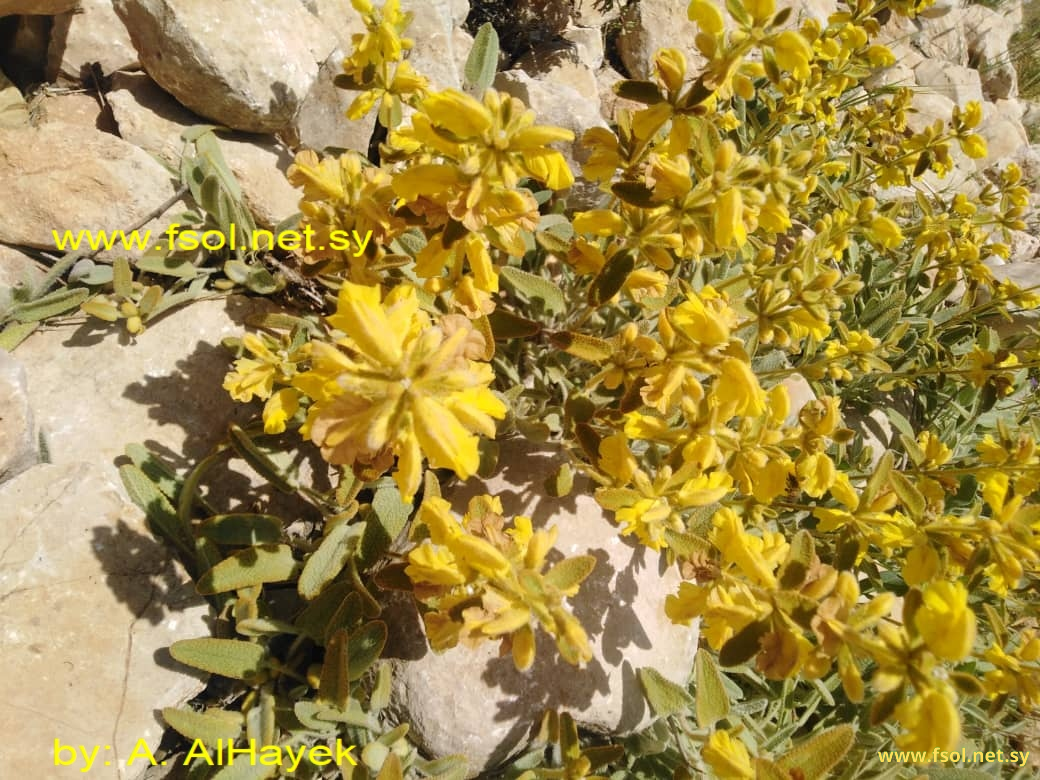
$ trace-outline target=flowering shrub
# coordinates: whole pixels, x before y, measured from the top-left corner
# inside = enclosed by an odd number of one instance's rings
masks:
[[[704,66],[693,68],[678,48],[657,52],[652,80],[622,80],[615,91],[643,108],[620,112],[616,127],[586,132],[584,177],[602,188],[602,205],[573,214],[564,197],[575,176],[553,143],[573,140],[569,131],[540,125],[521,101],[475,82],[471,93],[436,89],[405,61],[407,17],[395,2],[352,1],[368,25],[344,64],[343,84],[361,90],[348,116],[375,111],[386,132],[376,166],[352,151],[335,158],[301,152],[288,176],[302,191],[302,219],[319,237],[335,230],[373,231],[363,253],[321,250],[301,258],[304,271],[335,294],[335,311],[323,316],[270,318],[262,334],[246,336],[225,386],[238,401],[263,400],[263,433],[296,432],[338,470],[340,482],[329,494],[306,493],[327,521],[317,542],[267,550],[293,569],[308,605],[297,625],[326,648],[314,705],[295,709],[303,723],[334,720],[333,703],[374,734],[386,687],[335,688],[338,647],[350,641],[349,665],[381,644],[373,581],[412,590],[434,651],[494,638],[522,670],[533,664],[536,628],[551,634],[564,660],[579,665],[592,657],[586,633],[566,605],[594,564],[583,555],[544,567],[556,534],[517,516],[509,528],[496,496],[477,497],[460,521],[440,496],[435,468],[468,480],[494,455],[491,440],[515,434],[560,440],[619,529],[681,569],[684,581],[663,607],[676,623],[699,623],[709,653],[698,657],[698,674],[742,703],[698,699],[697,712],[664,711],[651,685],[647,697],[669,726],[610,762],[614,777],[689,777],[706,768],[720,778],[820,776],[838,767],[849,777],[879,772],[878,749],[952,750],[965,742],[1006,749],[1040,700],[1040,645],[1031,595],[1040,573],[1040,527],[1034,337],[1004,324],[1040,298],[992,275],[991,264],[1009,256],[1009,230],[1024,229],[1028,194],[1012,164],[972,193],[933,192],[921,177],[946,177],[956,154],[985,158],[977,103],[916,133],[907,128],[913,97],[905,88],[870,93],[862,81],[894,57],[877,42],[879,5],[855,0],[824,24],[811,19],[797,25],[770,0],[689,3]],[[209,589],[255,632],[262,583],[231,578]],[[586,776],[596,765],[570,737],[566,767],[527,777]],[[236,430],[231,445],[267,474],[272,461],[248,432]],[[212,544],[195,555],[210,587],[230,561]],[[892,2],[886,9],[912,17],[928,3]],[[416,507],[406,548],[390,547]],[[419,766],[413,753],[399,749],[398,767]],[[887,441],[865,432],[880,425],[893,431]]]

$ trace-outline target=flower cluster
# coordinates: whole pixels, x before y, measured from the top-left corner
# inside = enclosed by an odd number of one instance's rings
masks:
[[[422,615],[432,649],[442,651],[462,642],[473,645],[486,638],[502,638],[504,651],[511,651],[517,670],[529,669],[535,658],[534,625],[539,625],[554,637],[562,658],[576,665],[592,659],[588,637],[578,621],[566,608],[565,599],[576,594],[580,584],[595,567],[593,556],[576,556],[561,560],[545,571],[546,557],[556,540],[557,527],[534,530],[529,517],[515,516],[510,529],[506,527],[500,498],[485,495],[473,498],[461,521],[454,517],[446,500],[428,496],[420,507],[414,529],[429,536],[409,552],[406,573],[415,585],[416,598],[429,609]]]

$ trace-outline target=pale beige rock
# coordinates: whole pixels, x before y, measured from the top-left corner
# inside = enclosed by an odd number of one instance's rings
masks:
[[[204,683],[169,660],[167,647],[178,639],[208,635],[208,609],[148,529],[139,510],[128,503],[98,465],[71,462],[62,466],[39,464],[0,487],[0,598],[4,606],[4,624],[0,636],[0,662],[9,673],[0,676],[0,720],[5,724],[0,763],[10,777],[55,777],[84,769],[82,755],[75,769],[55,767],[54,744],[99,746],[98,757],[90,775],[105,780],[130,777],[140,772],[140,764],[127,767],[125,763],[140,739],[155,750],[164,730],[155,713],[164,706],[180,706],[199,692]]]
[[[912,100],[913,112],[907,113],[907,127],[914,132],[921,132],[939,120],[948,126],[955,104],[949,97],[929,91],[922,90],[914,92]],[[954,143],[950,145],[950,157],[955,167],[942,179],[929,170],[920,178],[925,187],[937,192],[948,192],[967,188],[977,171],[976,161],[970,158],[962,152],[958,144]]]
[[[340,47],[348,51],[352,45],[354,35],[363,33],[365,29],[361,15],[352,5],[350,0],[301,0],[304,7],[330,32],[335,36]]]
[[[298,0],[244,0],[215,3],[210,0],[116,0],[115,7],[128,31],[144,67],[156,82],[196,113],[241,131],[274,132],[288,127],[318,76],[319,67],[337,47],[336,40]]]
[[[113,230],[129,228],[176,193],[169,172],[146,152],[114,136],[79,126],[48,123],[38,128],[0,130],[0,179],[5,185],[0,191],[0,241],[54,250],[53,230]]]
[[[973,5],[964,9],[962,18],[965,31],[966,44],[970,63],[980,72],[983,90],[989,100],[1015,97],[1018,92],[1018,81],[1017,72],[1009,52],[1010,39],[1016,28],[1010,20],[999,12],[982,5]]]
[[[987,142],[987,156],[978,162],[979,169],[985,168],[999,160],[1012,157],[1019,149],[1029,144],[1028,136],[1022,122],[1009,113],[1000,111],[998,107],[988,103],[984,105],[983,119],[977,131]]]
[[[599,88],[595,71],[582,61],[576,62],[562,52],[555,52],[554,54],[532,53],[520,59],[517,63],[518,68],[541,82],[551,85],[551,89],[568,88],[576,92],[587,101],[597,95]],[[539,122],[546,121],[540,117]]]
[[[346,50],[337,50],[322,66],[315,84],[304,100],[292,127],[282,137],[290,147],[300,146],[321,151],[327,147],[350,149],[366,154],[376,121],[375,111],[360,120],[351,120],[346,117],[346,111],[360,92],[336,87],[332,81],[342,70],[341,66]]]
[[[26,127],[29,123],[29,114],[28,107],[19,89],[0,70],[0,127]]]
[[[50,15],[63,13],[74,9],[80,0],[0,0],[0,17],[12,15]]]
[[[206,122],[180,105],[145,74],[117,74],[113,81],[113,91],[107,94],[121,137],[174,166],[178,165],[185,146],[180,134],[188,127]],[[221,132],[218,136],[222,153],[241,186],[245,203],[260,226],[270,228],[297,211],[299,193],[286,181],[285,172],[292,161],[289,152],[271,137]]]
[[[564,31],[563,38],[571,43],[574,48],[574,54],[580,63],[593,71],[598,70],[604,63],[604,47],[602,31],[594,28],[572,26]]]
[[[449,495],[456,512],[464,511],[469,497],[485,492],[500,496],[506,516],[528,515],[537,527],[554,523],[560,530],[556,548],[562,556],[592,554],[597,560],[595,569],[569,604],[588,632],[595,658],[580,670],[561,660],[553,642],[540,631],[535,664],[527,673],[517,672],[510,657],[498,657],[497,645],[491,642],[474,649],[459,646],[441,655],[428,650],[414,608],[399,607],[402,619],[410,616],[411,623],[390,622],[403,635],[391,637],[388,647],[402,659],[395,662],[395,702],[412,726],[410,734],[433,756],[463,753],[470,759],[470,777],[524,747],[531,727],[546,707],[569,711],[580,725],[597,733],[625,734],[646,726],[650,718],[637,677],[638,669],[651,666],[673,681],[684,685],[690,674],[697,645],[698,629],[674,625],[664,613],[664,599],[678,588],[680,577],[675,567],[667,568],[661,555],[624,540],[591,495],[591,486],[579,480],[569,498],[547,498],[541,483],[563,462],[559,450],[515,440],[503,442],[499,473],[483,483],[473,479]]]
[[[80,8],[74,13],[63,14],[55,18],[52,28],[47,62],[46,79],[51,82],[62,80],[80,83],[84,67],[96,62],[104,74],[110,74],[117,70],[134,66],[137,62],[137,54],[124,25],[116,14],[111,0],[80,0]]]
[[[573,0],[571,9],[572,19],[575,24],[591,28],[602,28],[619,17],[621,12],[620,3],[613,3],[611,8],[604,10],[597,9],[597,0]]]
[[[41,280],[44,274],[41,268],[35,263],[31,257],[16,249],[0,244],[0,289],[17,287],[23,285],[31,285]]]
[[[1034,263],[1040,260],[1040,237],[1025,231],[1012,231],[1011,250],[1010,263],[1020,263],[1025,262]]]
[[[19,362],[7,352],[0,350],[0,407],[3,411],[0,415],[0,483],[6,482],[36,463],[38,459],[32,414],[29,403],[25,371]],[[4,531],[0,526],[0,537]]]
[[[654,54],[659,48],[670,47],[679,49],[686,57],[689,71],[696,73],[703,65],[706,59],[695,49],[694,42],[698,27],[687,18],[688,0],[641,0],[641,2],[626,5],[621,15],[621,31],[618,36],[617,45],[622,61],[633,78],[646,79],[652,75]]]
[[[456,63],[468,55],[468,51],[456,52],[455,28],[464,24],[468,10],[468,3],[449,0],[402,0],[401,5],[402,10],[413,13],[413,20],[406,33],[415,43],[408,59],[417,72],[428,77],[436,88],[459,88],[461,84],[460,74]]]
[[[38,120],[40,124],[55,123],[67,126],[75,126],[104,131],[115,130],[110,117],[104,116],[102,107],[95,96],[83,91],[67,92],[47,91],[41,95],[38,104]]]
[[[55,464],[63,466],[86,460],[100,465],[111,479],[118,480],[114,461],[122,455],[127,443],[147,442],[182,466],[205,457],[213,444],[225,436],[229,421],[243,422],[252,412],[248,406],[234,403],[220,385],[232,362],[229,353],[219,345],[224,336],[241,335],[246,317],[268,310],[266,302],[236,296],[225,299],[196,301],[153,322],[131,343],[114,327],[57,327],[35,332],[14,351],[26,370],[35,416]],[[247,488],[249,483],[229,483],[228,490]]]
[[[597,82],[602,116],[612,123],[617,121],[618,111],[623,109],[631,111],[637,111],[645,107],[645,105],[620,97],[613,90],[614,85],[625,78],[608,64],[596,72]]]
[[[790,409],[784,424],[793,425],[798,423],[800,410],[808,403],[817,399],[817,395],[808,381],[800,374],[796,373],[785,377],[781,383],[787,390],[790,402]]]
[[[875,71],[865,80],[864,85],[868,90],[875,90],[885,87],[897,86],[906,87],[913,87],[917,85],[913,68],[898,59],[892,66]]]
[[[931,92],[948,98],[957,104],[963,106],[970,101],[984,102],[979,71],[970,68],[935,59],[926,59],[917,65],[914,70],[916,81],[922,90]]]

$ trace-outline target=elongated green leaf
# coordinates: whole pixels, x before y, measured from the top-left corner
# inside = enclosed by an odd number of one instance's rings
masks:
[[[506,340],[518,338],[528,338],[538,334],[541,329],[541,325],[535,321],[521,317],[502,308],[498,308],[487,317],[496,340]]]
[[[735,666],[747,661],[756,655],[760,649],[760,640],[769,630],[769,621],[759,621],[748,625],[731,638],[724,644],[719,653],[719,663],[723,666]]]
[[[197,583],[197,591],[203,595],[211,595],[274,582],[283,582],[291,579],[295,571],[297,564],[292,555],[292,548],[287,545],[265,545],[242,550],[223,560],[203,575]]]
[[[112,269],[113,277],[113,289],[116,295],[125,299],[130,299],[133,294],[133,274],[128,260],[124,257],[119,257],[113,263]]]
[[[593,570],[597,561],[592,555],[579,555],[562,560],[550,569],[545,576],[545,581],[565,593],[569,594],[577,591],[578,586]]]
[[[385,645],[388,634],[386,622],[378,621],[371,621],[363,626],[357,631],[350,635],[348,643],[349,671],[349,680],[354,681],[359,680],[379,658]]]
[[[589,301],[592,305],[597,306],[610,300],[620,291],[628,277],[635,267],[635,259],[632,253],[624,251],[618,253],[606,264],[590,287],[589,292]]]
[[[684,711],[694,704],[693,700],[684,688],[670,681],[653,668],[645,667],[638,670],[638,676],[649,704],[654,714],[660,717],[664,717]]]
[[[19,322],[25,323],[36,322],[52,317],[57,316],[79,307],[90,295],[89,289],[81,288],[64,288],[51,293],[30,302],[19,304],[11,309],[10,316]]]
[[[466,84],[479,100],[494,80],[498,65],[500,47],[498,34],[491,23],[487,22],[480,27],[476,35],[465,65],[464,74]]]
[[[119,472],[124,486],[131,500],[144,511],[154,530],[190,556],[194,557],[194,542],[181,524],[175,510],[158,486],[140,469],[134,465],[128,464],[120,467]]]
[[[776,765],[792,774],[796,769],[805,780],[818,780],[827,776],[827,772],[839,762],[846,755],[853,745],[855,735],[853,727],[847,723],[817,734],[776,760]]]
[[[320,700],[328,703],[340,709],[346,708],[350,697],[350,689],[348,676],[349,664],[348,635],[345,630],[340,629],[333,634],[326,645],[326,650],[320,678],[319,693]]]
[[[199,529],[200,534],[219,544],[234,545],[251,545],[276,543],[280,540],[282,532],[282,520],[275,516],[259,514],[237,513],[213,516],[202,523]]]
[[[387,551],[403,530],[412,511],[412,505],[402,501],[398,488],[394,484],[376,489],[372,501],[372,508],[375,519],[368,519],[361,542],[361,554],[359,560],[360,568],[366,568],[372,565]]]
[[[230,639],[201,638],[177,641],[170,648],[170,653],[175,660],[192,667],[211,673],[235,679],[247,680],[255,677],[261,669],[266,654],[263,646],[250,642]]]
[[[889,481],[894,491],[905,508],[910,511],[910,516],[915,519],[923,517],[926,506],[926,499],[920,491],[905,475],[898,471],[891,471]]]
[[[198,275],[201,271],[187,259],[174,256],[169,256],[154,254],[147,254],[137,261],[136,266],[142,272],[184,279],[190,279]]]
[[[650,81],[625,80],[615,83],[612,90],[621,98],[649,105],[659,103],[665,100],[658,85]]]
[[[215,747],[221,740],[232,741],[238,738],[245,722],[241,713],[218,709],[211,709],[204,712],[197,712],[193,710],[168,707],[162,710],[163,718],[169,726],[191,741],[200,740],[208,747]]]
[[[163,494],[172,500],[176,498],[180,485],[180,481],[176,474],[168,465],[147,449],[143,444],[131,443],[126,446],[125,453],[135,466],[154,484],[158,487]]]
[[[702,728],[709,727],[728,715],[730,708],[730,700],[726,691],[722,675],[710,654],[701,648],[696,654],[695,665],[695,690],[697,723]]]
[[[330,530],[317,549],[310,555],[306,561],[298,583],[298,591],[303,598],[310,600],[315,598],[344,568],[349,558],[356,551],[366,524],[341,522]]]
[[[0,350],[11,352],[35,331],[39,325],[38,321],[28,323],[12,323],[6,326],[0,333]]]
[[[552,313],[561,313],[565,311],[567,304],[563,293],[558,286],[546,278],[508,266],[501,269],[500,274],[517,290],[529,298],[539,299],[543,301],[547,310]]]

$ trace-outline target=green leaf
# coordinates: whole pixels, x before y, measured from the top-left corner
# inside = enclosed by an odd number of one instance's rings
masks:
[[[563,293],[557,285],[545,278],[513,267],[508,266],[501,269],[500,274],[518,291],[528,297],[542,300],[550,313],[563,313],[567,307],[567,303]]]
[[[564,463],[544,481],[544,486],[548,495],[557,498],[565,497],[570,494],[573,488],[574,480],[574,472],[569,463]]]
[[[297,628],[303,633],[320,643],[324,642],[326,628],[343,602],[353,591],[353,586],[347,582],[337,582],[328,587],[299,613],[294,622]]]
[[[10,309],[9,316],[21,323],[27,323],[38,322],[51,317],[57,316],[79,307],[90,295],[89,289],[81,288],[64,288],[51,293],[30,302],[18,304]]]
[[[349,558],[357,549],[366,524],[341,522],[329,530],[317,549],[307,558],[298,583],[298,590],[301,596],[308,600],[314,599],[322,590],[329,583],[342,571]]]
[[[133,295],[133,276],[128,259],[124,257],[119,257],[113,263],[112,269],[113,277],[113,289],[116,295],[125,299],[131,299]]]
[[[494,80],[498,65],[500,47],[498,34],[491,23],[487,22],[480,27],[476,35],[464,68],[464,76],[466,84],[478,99],[482,98],[484,93]]]
[[[266,655],[265,649],[260,645],[250,642],[230,639],[200,638],[174,642],[170,649],[171,656],[176,660],[191,667],[230,678],[244,680],[254,678],[260,671]]]
[[[777,766],[793,775],[796,769],[804,780],[818,780],[827,776],[827,772],[841,761],[851,748],[854,742],[855,735],[853,727],[847,723],[818,734],[803,742],[776,761]]]
[[[596,558],[590,555],[578,555],[560,561],[547,572],[544,579],[546,583],[566,593],[579,586],[595,568]]]
[[[565,331],[550,333],[550,341],[555,347],[576,357],[592,362],[603,362],[612,356],[615,350],[614,346],[610,341],[582,333]]]
[[[371,621],[363,626],[357,631],[350,635],[348,643],[349,669],[349,681],[355,681],[361,678],[380,657],[387,640],[388,632],[386,623],[379,621]]]
[[[613,89],[614,93],[624,99],[649,105],[657,104],[665,100],[658,85],[652,81],[624,80],[614,84]]]
[[[192,741],[198,740],[209,747],[215,747],[221,740],[232,741],[238,738],[242,731],[244,720],[240,712],[217,709],[210,709],[204,712],[198,712],[193,710],[168,707],[162,710],[163,718],[168,725],[182,735]]]
[[[926,499],[917,487],[901,472],[893,471],[890,476],[890,483],[894,491],[905,508],[910,512],[911,518],[916,519],[922,518],[926,507]]]
[[[638,676],[649,704],[654,714],[660,717],[665,717],[684,711],[694,704],[693,700],[687,691],[681,686],[670,681],[653,668],[645,667],[638,670]]]
[[[292,555],[292,547],[283,544],[252,547],[238,552],[220,562],[201,577],[197,584],[197,591],[204,596],[228,592],[247,587],[290,580],[295,572],[297,564]]]
[[[739,665],[749,660],[759,652],[760,646],[759,641],[769,630],[769,620],[765,620],[749,624],[724,644],[719,653],[719,663],[726,667]]]
[[[667,528],[664,532],[665,540],[668,544],[669,549],[673,550],[680,557],[689,558],[697,554],[707,554],[712,548],[711,544],[706,540],[694,534],[675,531]]]
[[[392,669],[389,663],[381,663],[372,690],[369,701],[369,710],[375,714],[386,708],[390,704],[392,689]]]
[[[376,489],[372,501],[372,508],[375,520],[366,522],[361,542],[361,552],[359,562],[362,568],[366,568],[374,564],[390,547],[404,529],[412,510],[412,505],[402,501],[398,488],[394,484]]]
[[[618,253],[606,264],[590,287],[589,294],[589,301],[592,305],[597,306],[610,300],[620,291],[628,277],[635,267],[635,259],[633,254],[627,251],[623,251]]]
[[[518,338],[529,338],[540,333],[541,326],[538,322],[521,317],[499,307],[487,317],[496,340],[506,340]]]
[[[179,548],[190,557],[194,557],[194,541],[181,524],[175,510],[158,486],[136,465],[127,464],[119,467],[119,473],[124,486],[131,500],[145,512],[150,524],[156,532]]]
[[[319,689],[319,699],[341,709],[347,708],[350,697],[350,689],[348,675],[349,664],[348,659],[348,633],[344,630],[340,629],[331,636],[326,646],[326,651],[321,673]]]
[[[171,499],[175,498],[180,486],[180,481],[175,473],[168,465],[147,449],[144,445],[137,443],[130,443],[125,448],[125,453],[135,466],[142,471],[147,478],[157,486],[164,495]]]
[[[184,279],[191,279],[203,272],[187,259],[163,254],[146,254],[136,262],[137,269],[142,272]]]
[[[0,331],[0,350],[11,352],[39,327],[38,321],[28,323],[12,323],[8,325]]]
[[[728,715],[730,708],[730,700],[726,691],[722,675],[710,654],[704,648],[697,651],[695,662],[695,691],[697,724],[702,728],[709,727]]]
[[[236,513],[212,516],[202,523],[199,529],[201,535],[219,544],[232,545],[252,545],[277,543],[281,539],[282,529],[282,521],[278,516],[244,513]]]

